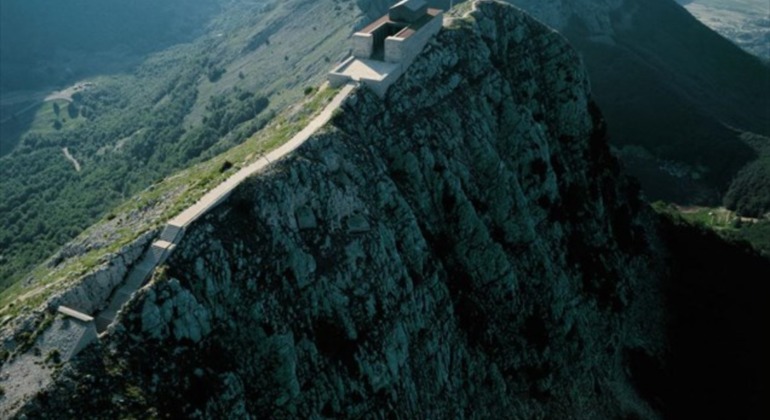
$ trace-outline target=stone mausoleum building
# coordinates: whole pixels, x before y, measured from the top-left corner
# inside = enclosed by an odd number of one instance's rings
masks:
[[[404,72],[430,39],[442,28],[443,12],[438,9],[428,8],[425,0],[403,0],[390,7],[389,13],[352,35],[353,54],[329,74],[329,80],[332,86],[339,86],[352,80],[364,83],[380,96],[384,96],[387,90]]]

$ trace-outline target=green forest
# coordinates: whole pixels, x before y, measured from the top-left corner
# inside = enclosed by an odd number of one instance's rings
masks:
[[[173,1],[164,5],[160,14],[137,26],[143,29],[131,45],[119,47],[131,49],[133,60],[124,61],[121,69],[97,68],[90,72],[57,74],[57,89],[48,88],[48,93],[77,84],[83,86],[68,98],[57,97],[44,101],[45,95],[31,96],[26,103],[18,102],[2,108],[0,134],[0,291],[28,275],[31,269],[120,204],[132,200],[132,196],[168,176],[238,145],[265,125],[279,111],[303,98],[305,88],[320,83],[331,64],[344,56],[349,24],[356,11],[351,0],[339,0],[340,7],[330,8],[301,1],[200,1],[189,2]],[[14,66],[28,66],[29,57],[13,57],[13,49],[3,49],[4,92],[23,74],[13,71]],[[11,0],[11,6],[21,9],[48,6],[60,9],[96,1],[81,0],[77,3],[27,3]],[[141,2],[133,6],[121,6],[126,21],[143,19]],[[115,28],[102,25],[88,29],[110,36],[127,36],[123,23]],[[333,25],[284,28],[291,14],[296,22],[339,21]],[[29,73],[23,86],[45,88],[38,71]],[[81,33],[72,26],[73,33],[52,42],[62,42],[60,49],[77,42]],[[187,7],[197,10],[181,23],[172,8]],[[12,30],[24,35],[24,29],[2,21],[3,43]],[[84,51],[99,55],[105,44],[93,40]],[[153,45],[147,40],[157,33],[161,41]],[[30,49],[40,42],[39,37],[29,40]],[[51,60],[53,67],[68,59]],[[63,14],[74,19],[72,10]],[[82,57],[83,50],[70,56]]]
[[[752,146],[757,152],[758,157],[740,170],[731,184],[724,198],[726,207],[736,211],[741,215],[759,218],[770,211],[770,138],[753,134],[742,134],[743,141]]]
[[[222,10],[223,0],[134,0],[130,1],[108,0],[3,0],[0,27],[0,86],[5,90],[31,90],[65,84],[77,78],[124,71],[129,67],[140,63],[147,54],[163,50],[176,44],[191,42],[204,33],[208,22]]]
[[[725,240],[735,243],[740,243],[746,247],[752,247],[766,257],[770,258],[770,221],[766,218],[760,219],[740,216],[736,213],[725,208],[713,208],[705,207],[685,208],[661,201],[657,201],[651,205],[655,211],[678,223],[692,225],[702,230],[712,230]]]
[[[162,59],[142,66],[133,77],[98,80],[94,87],[76,95],[70,104],[46,103],[35,113],[33,123],[13,153],[2,158],[0,194],[4,198],[0,204],[0,249],[6,250],[0,263],[0,278],[7,282],[32,265],[49,255],[59,246],[75,236],[110,209],[155,181],[207,156],[204,152],[228,148],[244,140],[266,122],[266,118],[256,118],[269,106],[268,98],[235,87],[224,94],[213,96],[207,106],[203,123],[191,129],[184,129],[184,120],[196,100],[198,79],[208,71],[205,59],[187,58],[173,64],[181,71],[167,72],[168,62]],[[83,167],[78,173],[62,152],[65,146]],[[144,106],[147,97],[151,97],[152,107]]]

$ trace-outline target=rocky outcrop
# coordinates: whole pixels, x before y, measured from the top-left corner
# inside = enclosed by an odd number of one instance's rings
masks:
[[[18,409],[31,398],[50,384],[57,369],[97,339],[97,332],[93,322],[67,318],[56,317],[57,311],[62,305],[87,313],[93,313],[105,304],[116,286],[122,282],[128,271],[136,262],[157,232],[149,231],[113,253],[106,255],[98,267],[70,284],[55,286],[64,289],[49,297],[34,310],[23,312],[15,318],[4,320],[0,334],[0,348],[2,352],[0,359],[0,403],[0,417],[5,418],[17,413]]]
[[[766,417],[761,410],[766,387],[767,320],[767,260],[683,224],[661,223],[647,211],[634,183],[624,177],[607,148],[604,120],[592,100],[589,82],[577,55],[560,36],[515,9],[492,2],[478,2],[478,9],[437,36],[383,100],[362,88],[350,97],[331,125],[265,173],[242,184],[227,200],[191,226],[167,265],[130,302],[101,344],[85,350],[58,373],[55,383],[21,411],[30,418],[132,416],[142,418],[651,418]]]
[[[649,199],[680,203],[716,206],[724,204],[746,216],[755,216],[769,211],[764,202],[746,206],[733,199],[733,195],[761,197],[768,188],[769,170],[758,155],[762,148],[747,140],[746,136],[769,136],[770,130],[766,110],[770,108],[767,95],[755,95],[756,88],[770,86],[770,68],[702,24],[673,0],[505,0],[563,34],[581,54],[591,75],[594,98],[601,107],[610,127],[612,143],[620,152],[620,157],[628,171],[640,181]],[[381,14],[388,2],[384,0],[359,0],[359,6],[372,18]]]
[[[78,389],[81,414],[135,413],[191,417],[343,417],[400,415],[436,418],[521,416],[584,417],[655,416],[651,407],[635,391],[624,356],[629,349],[655,356],[661,349],[654,236],[633,185],[622,177],[607,148],[602,117],[591,101],[589,83],[578,56],[559,35],[514,9],[494,2],[481,2],[469,18],[440,33],[383,100],[361,89],[347,101],[331,126],[263,175],[243,183],[227,201],[190,227],[165,270],[131,302],[102,348],[84,352],[45,398],[27,407],[27,412],[39,416],[55,412],[67,390]]]
[[[150,289],[144,297],[144,302],[141,314],[142,332],[149,337],[157,339],[172,337],[176,340],[188,339],[193,342],[199,342],[203,336],[209,335],[211,328],[209,311],[197,301],[193,295],[186,289],[182,288],[177,280],[173,279],[156,288]]]
[[[73,286],[50,298],[47,303],[49,310],[55,310],[58,306],[62,305],[74,308],[83,313],[93,314],[105,304],[116,286],[122,282],[132,265],[138,260],[149,244],[151,240],[157,236],[158,231],[154,230],[142,235],[116,252],[105,257],[106,262],[82,278]]]

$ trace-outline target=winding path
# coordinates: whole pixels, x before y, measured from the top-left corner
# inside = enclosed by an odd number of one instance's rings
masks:
[[[66,159],[70,161],[73,165],[76,172],[80,172],[81,170],[81,166],[80,164],[69,151],[67,147],[62,147],[62,151]]]
[[[104,333],[113,322],[123,305],[129,301],[134,292],[142,286],[157,266],[165,261],[184,235],[185,228],[225,199],[244,180],[295,150],[306,141],[319,129],[329,122],[334,112],[355,88],[356,84],[346,84],[324,109],[306,126],[287,142],[237,172],[202,197],[194,204],[169,221],[158,238],[142,256],[139,263],[132,268],[121,285],[117,286],[113,292],[106,309],[95,315],[96,327],[100,334]]]

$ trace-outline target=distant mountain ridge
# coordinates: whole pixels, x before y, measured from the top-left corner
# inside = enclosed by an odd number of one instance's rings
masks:
[[[691,13],[703,23],[749,52],[770,63],[770,3],[763,0],[676,0],[681,4]]]
[[[770,96],[756,93],[770,91],[770,68],[700,23],[672,0],[539,1],[529,0],[509,0],[563,33],[582,54],[591,76],[593,90],[608,119],[612,139],[632,173],[640,178],[649,196],[682,203],[720,203],[727,192],[742,182],[740,170],[750,162],[763,156],[763,146],[744,142],[741,138],[743,131],[767,137],[770,133]],[[770,164],[761,164],[761,171],[770,177]],[[770,211],[770,203],[766,203],[763,211]]]

